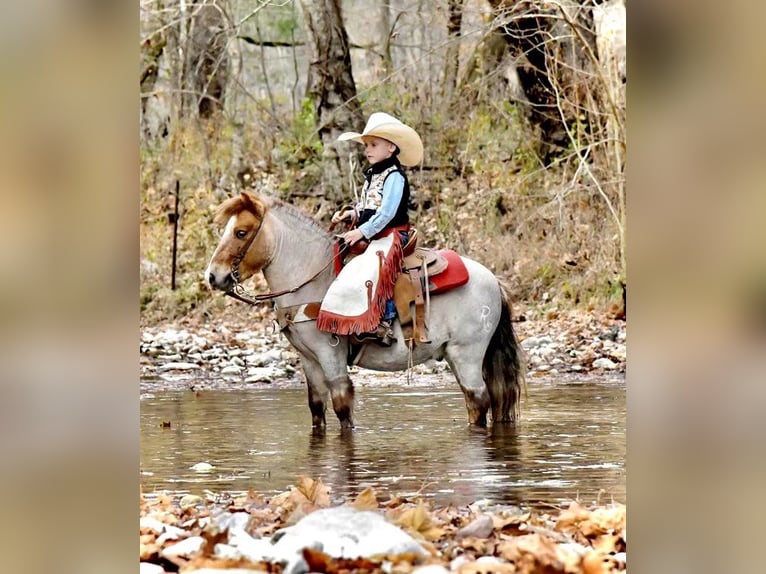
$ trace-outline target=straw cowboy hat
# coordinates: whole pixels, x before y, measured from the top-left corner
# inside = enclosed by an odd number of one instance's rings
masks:
[[[381,112],[371,114],[362,133],[352,132],[345,132],[338,137],[339,142],[351,140],[364,144],[362,137],[367,136],[376,136],[392,142],[400,149],[399,160],[402,165],[411,166],[417,165],[423,158],[423,145],[420,137],[415,130],[388,114]]]

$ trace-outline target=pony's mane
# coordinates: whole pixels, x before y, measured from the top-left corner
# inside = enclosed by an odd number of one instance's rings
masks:
[[[323,235],[328,236],[329,232],[314,219],[300,209],[277,198],[267,198],[269,207],[275,209],[289,218],[298,222],[308,225],[322,233]]]
[[[240,194],[227,199],[217,208],[214,220],[217,225],[224,225],[229,218],[244,211],[249,211],[262,218],[268,210],[272,209],[276,211],[287,220],[287,224],[294,228],[308,227],[329,238],[329,232],[316,221],[300,209],[277,198],[261,196],[251,193],[246,193],[246,197]]]

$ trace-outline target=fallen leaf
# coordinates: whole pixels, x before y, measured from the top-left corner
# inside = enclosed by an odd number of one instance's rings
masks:
[[[297,486],[292,489],[292,498],[297,503],[301,503],[307,501],[321,508],[325,508],[330,506],[329,489],[323,484],[321,480],[315,480],[305,476],[300,476]]]
[[[605,574],[610,572],[611,570],[608,557],[598,552],[590,551],[583,556],[582,563],[582,570],[583,574]]]
[[[462,565],[458,570],[458,574],[514,574],[517,572],[515,564],[505,563],[481,562],[471,562]]]
[[[364,491],[360,493],[354,501],[349,504],[358,510],[378,510],[378,503],[376,495],[374,491],[371,487],[367,487]]]
[[[435,525],[430,516],[427,509],[422,504],[405,510],[396,521],[398,525],[414,534],[429,540],[434,541],[439,539],[445,534],[445,530]]]
[[[597,537],[592,543],[594,550],[603,554],[615,553],[622,550],[621,536],[617,534],[612,535],[606,534]]]

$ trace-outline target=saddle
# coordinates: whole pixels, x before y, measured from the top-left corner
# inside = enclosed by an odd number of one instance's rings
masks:
[[[431,249],[417,246],[419,237],[417,230],[413,228],[407,243],[403,247],[403,257],[400,274],[395,284],[393,297],[404,338],[413,345],[429,343],[427,320],[430,294],[440,293],[465,284],[470,277],[463,261],[455,251]],[[336,261],[336,275],[342,266],[357,254],[353,247],[346,257],[339,257]],[[367,247],[360,245],[360,251]]]
[[[402,264],[402,272],[398,278],[394,288],[394,301],[405,340],[411,341],[413,345],[430,342],[427,332],[427,308],[430,301],[430,294],[445,291],[468,282],[468,273],[462,260],[456,252],[449,250],[437,250],[417,247],[417,234],[415,230],[404,249],[404,258]]]

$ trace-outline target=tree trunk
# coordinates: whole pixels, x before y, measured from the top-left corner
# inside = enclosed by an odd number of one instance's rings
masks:
[[[546,165],[568,149],[569,141],[557,103],[556,94],[575,88],[570,80],[582,70],[577,61],[584,61],[577,41],[566,37],[572,35],[557,18],[555,8],[543,8],[539,2],[508,0],[489,0],[497,18],[502,24],[498,29],[512,54],[517,59],[516,73],[529,105],[529,119],[540,128],[541,145],[540,156]],[[574,18],[578,20],[589,15],[590,11],[579,6],[578,2],[571,0],[562,4],[562,8],[572,12]],[[566,99],[572,102],[578,102],[578,95],[574,93],[565,93]],[[589,22],[583,22],[582,30],[590,30]],[[571,120],[578,114],[572,109]],[[559,49],[558,53],[552,53],[553,49]],[[551,58],[556,58],[556,63],[551,62]]]
[[[352,74],[348,37],[343,23],[340,0],[301,0],[305,22],[310,38],[310,62],[307,81],[307,96],[314,103],[318,132],[323,145],[322,191],[326,198],[336,201],[348,200],[350,192],[350,178],[349,153],[359,163],[360,149],[347,143],[337,142],[337,138],[345,130],[360,130],[364,121],[356,95],[356,88]]]
[[[463,0],[448,0],[448,15],[447,32],[448,40],[445,57],[445,64],[443,82],[443,93],[445,104],[448,106],[451,102],[456,86],[459,67],[460,44],[460,40],[463,10]]]
[[[227,50],[227,23],[226,0],[216,0],[205,2],[201,0],[194,0],[192,10],[196,14],[190,25],[188,48],[189,52],[189,66],[186,79],[188,89],[191,90],[190,102],[200,118],[209,118],[222,109],[229,70],[229,60]]]

